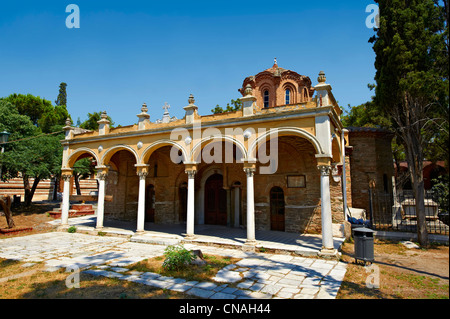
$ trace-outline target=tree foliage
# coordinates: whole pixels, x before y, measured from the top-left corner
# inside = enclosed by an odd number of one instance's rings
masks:
[[[36,126],[40,127],[41,131],[45,133],[49,133],[53,132],[64,125],[65,120],[70,116],[65,105],[61,105],[53,106],[50,101],[43,99],[38,96],[19,94],[14,93],[2,99],[12,104],[17,110],[20,115],[28,116],[32,123]]]
[[[67,96],[66,89],[67,85],[65,82],[61,82],[59,88],[59,93],[56,100],[55,101],[55,105],[60,106],[64,105],[65,106],[67,107]]]
[[[78,126],[81,128],[91,130],[98,130],[99,126],[99,124],[97,122],[101,120],[101,116],[102,112],[101,111],[99,112],[87,113],[88,118]],[[107,117],[107,118],[110,122],[110,127],[114,126],[114,122],[112,120],[110,116]]]
[[[417,229],[419,242],[424,246],[428,246],[428,236],[426,228],[424,200],[423,163],[426,152],[427,145],[439,139],[448,139],[448,23],[448,10],[446,0],[443,7],[438,0],[375,0],[379,4],[380,20],[380,26],[376,31],[376,35],[370,39],[375,53],[376,83],[374,102],[374,108],[391,118],[391,125],[405,149],[405,153],[415,194],[418,225]]]
[[[25,195],[25,203],[29,205],[40,180],[49,178],[59,173],[61,165],[62,151],[60,140],[64,138],[64,134],[58,131],[54,134],[43,133],[40,127],[35,125],[29,116],[20,114],[17,108],[13,105],[5,100],[0,99],[0,130],[5,130],[11,133],[9,141],[5,146],[5,152],[1,155],[0,160],[2,167],[2,179],[4,180],[17,177],[21,177],[24,183]],[[30,185],[30,178],[34,178],[33,185]],[[38,99],[28,99],[35,102]]]
[[[231,112],[236,111],[242,108],[242,103],[240,99],[239,98],[235,100],[233,99],[232,98],[230,103],[227,103],[226,109],[224,109],[218,105],[213,109],[210,111],[214,114],[222,113],[227,112]],[[231,106],[230,104],[231,102]]]

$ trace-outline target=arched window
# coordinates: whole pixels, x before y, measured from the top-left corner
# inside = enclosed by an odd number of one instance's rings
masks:
[[[290,104],[290,91],[291,90],[287,89],[285,91],[285,103],[286,105]]]
[[[268,108],[269,106],[269,91],[267,90],[265,90],[263,95],[264,99],[264,108]]]

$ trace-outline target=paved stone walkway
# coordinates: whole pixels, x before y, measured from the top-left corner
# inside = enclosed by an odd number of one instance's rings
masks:
[[[187,281],[183,279],[167,277],[148,272],[144,273],[130,271],[123,267],[142,260],[162,255],[166,246],[131,242],[126,238],[103,236],[96,236],[78,233],[54,232],[4,239],[0,240],[0,258],[14,259],[29,263],[44,262],[49,271],[76,266],[86,273],[132,281],[154,287],[169,289],[182,292],[203,298],[218,299],[268,298],[319,299],[335,298],[346,271],[346,264],[338,261],[285,255],[255,253],[238,250],[188,244],[183,245],[188,249],[201,249],[203,253],[235,257],[241,260],[220,270],[214,278],[214,282],[205,282]]]

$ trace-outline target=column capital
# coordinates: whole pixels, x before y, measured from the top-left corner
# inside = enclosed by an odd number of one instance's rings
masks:
[[[145,180],[148,174],[148,172],[143,170],[141,170],[137,172],[137,176],[138,175],[140,180]]]
[[[244,167],[244,169],[243,169],[247,176],[248,177],[253,177],[254,174],[256,170],[254,167]]]
[[[71,177],[72,179],[73,173],[73,169],[69,168],[65,168],[61,169],[61,178],[65,181],[70,181]]]
[[[105,172],[101,172],[97,173],[97,178],[101,181],[105,181],[108,174],[108,173],[106,170]]]
[[[196,171],[197,170],[187,170],[189,169],[185,170],[185,172],[188,176],[189,179],[191,179],[195,177]]]
[[[195,175],[197,171],[197,167],[196,163],[185,163],[185,172],[188,176],[190,178],[194,178]]]
[[[135,166],[137,169],[137,175],[138,175],[140,179],[145,179],[148,174],[148,170],[149,164],[135,164]]]
[[[321,176],[329,176],[331,171],[331,166],[329,165],[319,165],[317,166],[320,172]]]
[[[69,182],[73,175],[71,174],[70,174],[64,173],[66,174],[62,174],[61,177],[64,181]]]

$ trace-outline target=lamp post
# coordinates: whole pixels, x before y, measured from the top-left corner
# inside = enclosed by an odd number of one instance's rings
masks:
[[[5,153],[4,152],[4,144],[8,142],[9,136],[11,134],[6,131],[2,131],[4,132],[0,132],[0,136],[1,154]],[[1,181],[2,173],[2,163],[0,163],[0,179]]]

